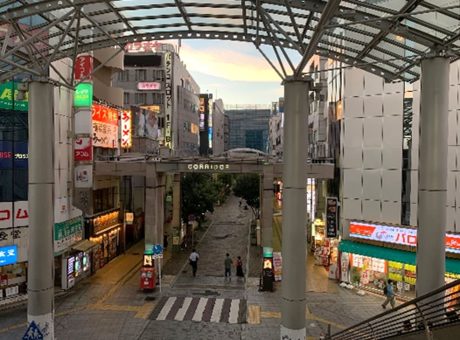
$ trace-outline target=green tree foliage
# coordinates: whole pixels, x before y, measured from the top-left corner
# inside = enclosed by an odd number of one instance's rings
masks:
[[[214,212],[214,205],[218,198],[218,188],[210,173],[188,173],[182,177],[181,184],[182,199],[181,210],[182,218],[187,222],[189,215],[195,215],[199,220],[206,211]]]
[[[220,203],[223,203],[231,192],[234,179],[234,175],[233,174],[225,173],[220,173],[216,176],[217,178],[216,183],[218,190],[219,199]]]
[[[258,219],[259,215],[260,195],[260,178],[258,174],[244,174],[238,176],[233,187],[234,195],[244,199],[248,205],[252,208],[254,214]]]

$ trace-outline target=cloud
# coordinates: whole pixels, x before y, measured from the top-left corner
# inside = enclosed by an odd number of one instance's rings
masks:
[[[183,41],[180,53],[181,59],[187,66],[188,71],[195,71],[215,76],[234,81],[244,81],[253,82],[274,81],[279,82],[280,78],[263,57],[249,54],[244,52],[246,48],[239,49],[237,46],[243,43],[216,42],[216,45],[207,46],[203,48],[196,47]]]

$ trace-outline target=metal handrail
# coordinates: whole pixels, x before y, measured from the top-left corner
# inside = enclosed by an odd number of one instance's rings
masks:
[[[448,324],[456,323],[460,323],[460,292],[447,292],[450,288],[460,285],[460,278],[431,292],[404,303],[393,309],[384,312],[339,332],[327,337],[331,340],[356,340],[354,339],[367,340],[382,339],[414,332],[425,331],[427,339],[432,339],[432,329],[438,327]]]

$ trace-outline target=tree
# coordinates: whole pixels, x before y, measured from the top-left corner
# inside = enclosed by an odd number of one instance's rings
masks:
[[[207,211],[214,212],[214,204],[218,198],[218,191],[215,183],[211,175],[206,173],[188,173],[182,177],[181,186],[182,197],[181,214],[184,220],[188,221],[189,215],[194,215],[198,217],[198,221]]]
[[[260,217],[259,216],[260,196],[260,178],[258,174],[246,174],[242,175],[239,175],[236,179],[233,189],[234,195],[244,199],[251,208],[256,218]]]

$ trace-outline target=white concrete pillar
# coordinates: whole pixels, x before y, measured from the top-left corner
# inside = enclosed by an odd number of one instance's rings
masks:
[[[261,184],[262,198],[261,202],[262,222],[262,247],[273,247],[273,202],[274,198],[273,185],[273,166],[265,166],[263,172]]]
[[[448,127],[449,79],[449,57],[432,57],[425,59],[421,62],[420,127],[418,206],[417,267],[416,295],[421,296],[444,285],[445,269],[446,192],[447,179]]]
[[[28,189],[29,211],[29,232],[28,275],[28,301],[27,318],[28,324],[34,322],[40,330],[44,339],[54,339],[54,268],[53,239],[54,217],[54,200],[53,196],[54,188],[54,120],[53,99],[54,87],[51,83],[34,81],[29,85],[29,157],[28,161],[29,167],[29,185]]]
[[[300,80],[288,79],[284,81],[285,99],[284,148],[283,182],[284,186],[283,197],[283,219],[282,242],[283,272],[282,290],[280,339],[304,340],[306,336],[306,301],[305,296],[306,274],[306,189],[307,175],[306,170],[308,143],[307,120],[309,112],[309,80]]]

